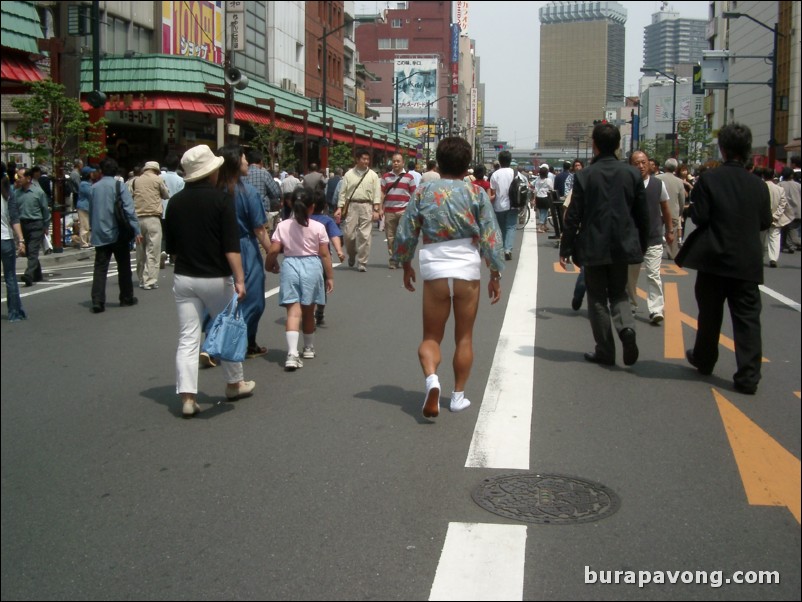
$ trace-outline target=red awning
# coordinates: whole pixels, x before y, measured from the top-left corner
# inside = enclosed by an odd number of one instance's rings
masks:
[[[44,80],[44,75],[33,62],[26,58],[10,55],[4,52],[0,59],[0,75],[3,80],[9,80],[19,82],[32,82]]]
[[[157,93],[153,94],[129,95],[111,94],[105,106],[105,111],[125,111],[170,110],[204,113],[219,117],[224,115],[222,97],[205,100],[196,97]],[[270,123],[270,111],[240,106],[235,108],[235,120],[266,124]],[[297,116],[293,118],[277,116],[276,127],[298,134],[303,134],[303,119]],[[363,134],[357,134],[357,144],[378,149],[385,149],[385,141],[378,138],[372,140]],[[322,136],[322,129],[320,123],[314,123],[311,118],[307,125],[308,136],[313,138]],[[352,135],[348,132],[334,131],[334,140],[349,143],[353,141]],[[93,109],[86,101],[82,101],[82,108],[87,111]],[[387,141],[386,148],[394,147],[394,142]]]

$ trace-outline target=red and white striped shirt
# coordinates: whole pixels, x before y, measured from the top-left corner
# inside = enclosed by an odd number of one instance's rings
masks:
[[[382,179],[382,190],[384,197],[384,211],[390,213],[403,212],[406,208],[416,189],[414,178],[410,173],[404,172],[400,175],[393,172],[387,172]]]

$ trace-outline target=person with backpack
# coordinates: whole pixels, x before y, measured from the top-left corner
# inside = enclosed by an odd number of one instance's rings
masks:
[[[510,166],[512,162],[511,152],[505,150],[499,153],[498,160],[500,167],[494,171],[490,179],[490,192],[491,200],[502,235],[505,260],[511,260],[513,247],[514,247],[518,208],[511,205],[510,192],[510,187],[517,178],[516,174]]]

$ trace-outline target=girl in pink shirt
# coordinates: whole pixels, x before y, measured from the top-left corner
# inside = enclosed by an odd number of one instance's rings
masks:
[[[333,270],[329,248],[329,240],[324,225],[309,218],[314,210],[314,194],[303,188],[297,188],[292,194],[292,217],[279,223],[271,239],[271,244],[265,263],[265,269],[273,273],[280,273],[279,303],[287,309],[286,335],[288,351],[284,369],[291,372],[304,366],[298,352],[299,332],[302,326],[304,339],[302,357],[307,360],[315,357],[314,337],[315,327],[314,313],[316,304],[325,304],[325,293],[331,293],[334,287]],[[277,259],[283,249],[284,259],[280,267]]]

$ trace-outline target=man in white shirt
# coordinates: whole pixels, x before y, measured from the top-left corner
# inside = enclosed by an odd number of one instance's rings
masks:
[[[512,252],[515,242],[515,236],[517,221],[517,209],[511,208],[509,196],[509,189],[516,174],[511,167],[512,159],[510,151],[500,151],[498,159],[500,168],[494,171],[490,179],[490,195],[502,235],[505,260],[512,260]]]

